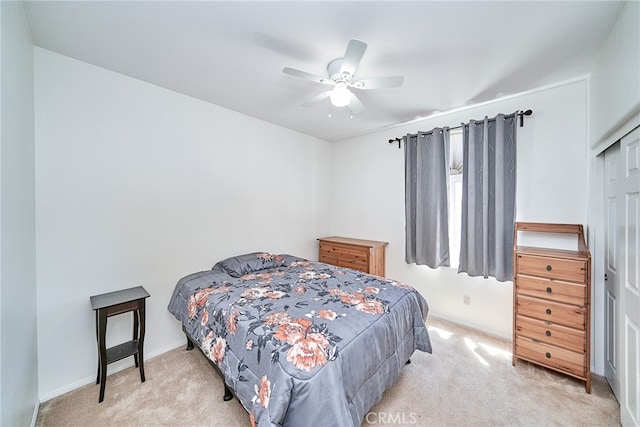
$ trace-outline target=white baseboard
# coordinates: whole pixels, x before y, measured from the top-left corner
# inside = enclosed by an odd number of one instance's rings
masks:
[[[96,379],[95,375],[84,378],[64,386],[45,394],[39,396],[39,403],[43,403],[54,398],[87,385],[95,383]],[[147,361],[179,347],[186,346],[186,338],[163,347],[159,349],[145,354],[144,360]],[[126,359],[109,365],[109,369],[108,376],[134,366],[133,358],[128,358]],[[35,426],[35,420],[37,417],[37,408],[36,410],[32,426],[33,427]]]
[[[39,411],[40,402],[36,402],[33,413],[31,422],[30,427],[34,427],[36,426],[37,418]]]
[[[487,334],[495,336],[499,338],[507,340],[510,342],[513,340],[513,336],[510,334],[507,336],[503,333],[485,328],[479,325],[467,322],[461,321],[458,319],[452,318],[438,313],[434,313],[430,311],[428,315],[445,321],[453,323],[473,329]],[[429,323],[427,318],[427,325]]]

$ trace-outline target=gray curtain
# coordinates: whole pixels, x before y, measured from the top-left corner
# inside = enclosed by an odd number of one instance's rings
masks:
[[[463,126],[463,160],[464,166],[462,200],[461,246],[459,272],[465,272],[471,276],[495,277],[499,281],[512,280],[513,241],[515,218],[516,156],[517,112],[510,115],[499,115],[494,119],[486,118],[482,121],[471,121]]]
[[[405,147],[405,185],[406,249],[405,262],[425,265],[434,268],[441,266],[449,266],[448,206],[449,146],[449,128],[437,128],[430,132],[420,132],[416,135],[408,135],[404,137]]]

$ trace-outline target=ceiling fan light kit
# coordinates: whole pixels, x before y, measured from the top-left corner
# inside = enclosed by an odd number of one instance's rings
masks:
[[[335,88],[331,91],[330,96],[331,104],[337,107],[343,107],[348,106],[350,102],[353,95],[351,91],[350,91],[345,83],[339,82],[341,83],[336,84]]]
[[[352,92],[350,88],[362,90],[400,87],[404,81],[402,76],[371,78],[353,81],[357,69],[367,47],[367,44],[359,40],[351,39],[348,45],[343,58],[339,58],[330,62],[327,67],[328,79],[288,67],[283,68],[284,73],[295,77],[313,81],[317,83],[334,86],[333,90],[324,92],[318,95],[302,104],[303,107],[308,107],[319,103],[328,97],[332,105],[336,107],[344,107],[348,106],[351,111],[350,117],[364,110],[364,107],[356,95]]]

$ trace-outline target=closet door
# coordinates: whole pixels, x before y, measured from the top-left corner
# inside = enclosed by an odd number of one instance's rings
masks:
[[[619,401],[618,354],[618,346],[619,340],[618,325],[619,309],[618,311],[619,280],[617,268],[618,262],[618,244],[619,240],[618,215],[619,204],[618,197],[618,186],[622,172],[619,163],[620,145],[619,141],[605,151],[604,156],[605,219],[606,228],[604,261],[605,267],[604,324],[604,335],[605,377]]]
[[[640,128],[636,128],[633,132],[621,139],[620,146],[620,157],[622,177],[618,186],[618,198],[619,202],[618,221],[622,233],[618,247],[620,248],[618,255],[621,261],[618,265],[620,287],[619,304],[620,309],[619,324],[620,328],[619,373],[618,377],[620,381],[619,398],[621,414],[621,422],[623,426],[640,426],[640,262],[639,258],[640,254]]]

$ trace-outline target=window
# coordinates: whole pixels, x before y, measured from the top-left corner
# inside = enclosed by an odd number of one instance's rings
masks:
[[[448,220],[449,226],[449,241],[450,267],[458,269],[461,237],[462,206],[463,148],[462,133],[462,129],[457,129],[450,132],[450,142],[449,163],[450,167],[449,182],[449,200],[448,204],[449,214]]]

